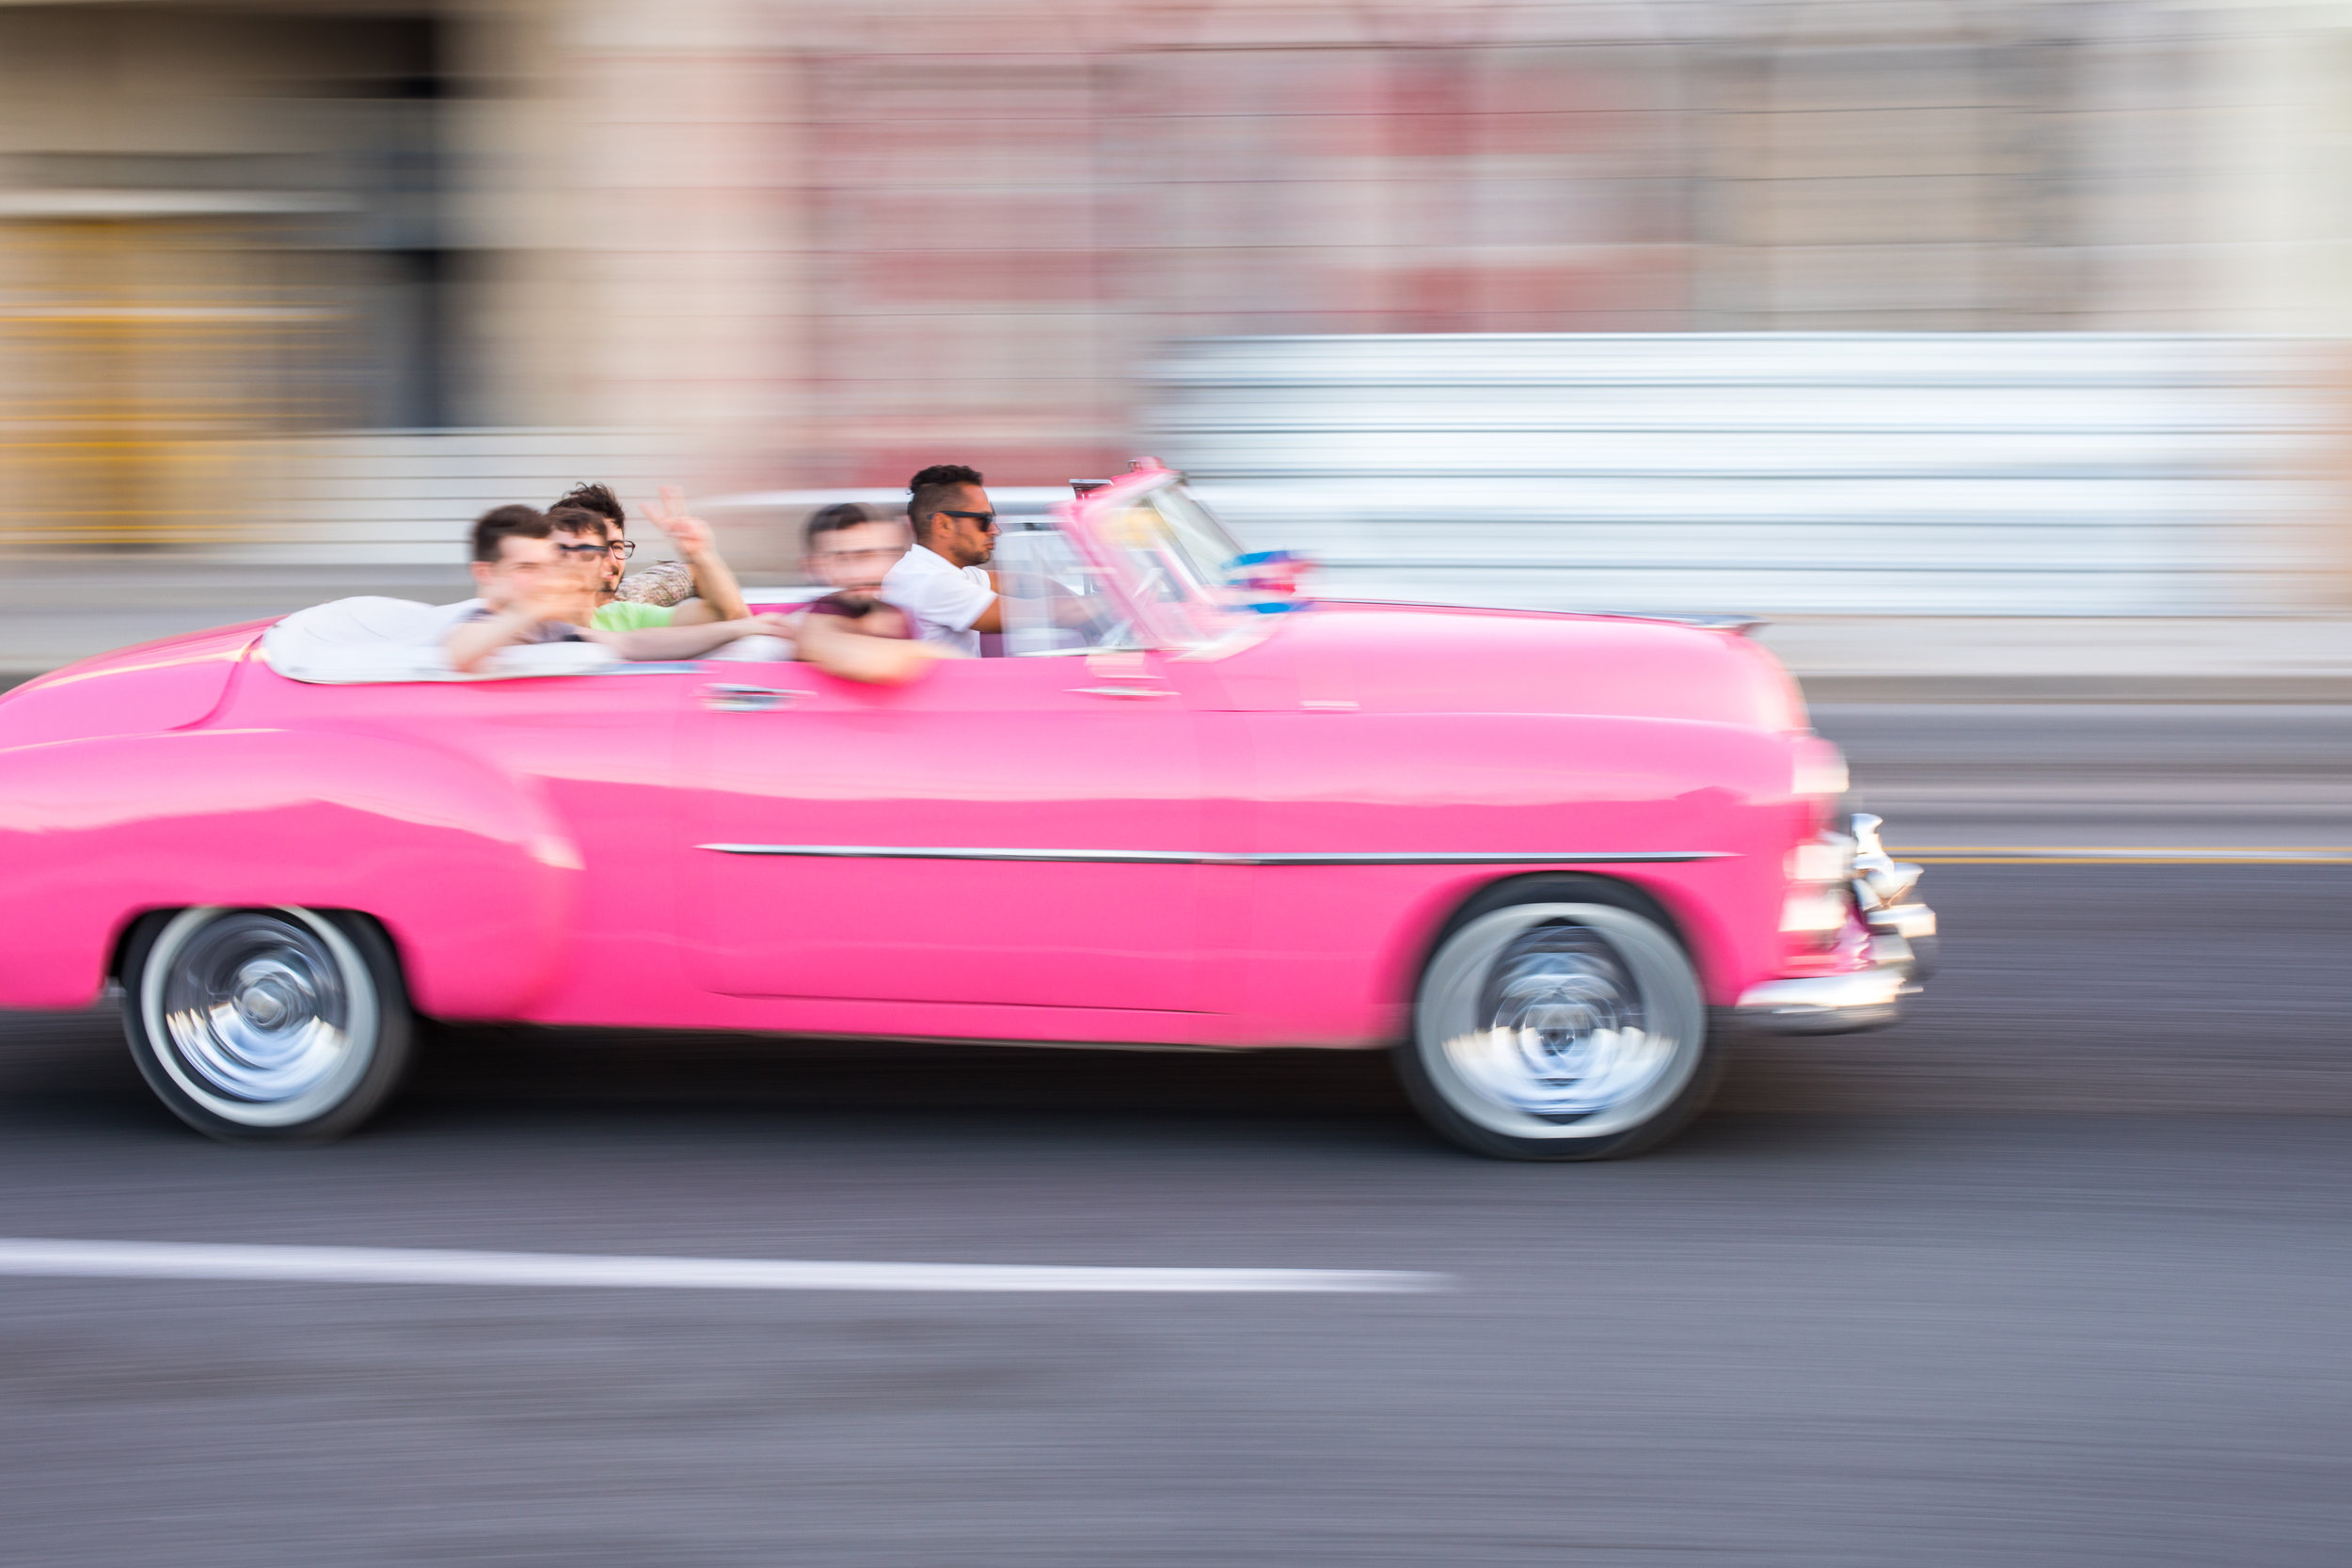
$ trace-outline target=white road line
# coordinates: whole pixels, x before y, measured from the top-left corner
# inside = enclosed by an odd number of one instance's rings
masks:
[[[993,1292],[1209,1293],[1401,1293],[1450,1289],[1451,1277],[1427,1272],[811,1261],[651,1256],[616,1256],[394,1248],[15,1239],[0,1239],[0,1275],[641,1289]]]

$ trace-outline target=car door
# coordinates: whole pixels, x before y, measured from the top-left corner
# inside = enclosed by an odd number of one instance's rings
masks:
[[[1026,657],[944,661],[909,687],[882,688],[837,680],[803,665],[742,666],[742,678],[711,679],[686,722],[689,928],[701,984],[731,995],[1194,1012],[1199,1009],[1203,832],[1200,760],[1185,668],[1153,651],[1104,645],[1123,640],[1113,615],[1050,632],[1008,631],[1007,645],[1035,650]]]

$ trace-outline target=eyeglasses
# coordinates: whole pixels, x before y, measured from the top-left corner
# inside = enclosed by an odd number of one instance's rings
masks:
[[[579,557],[598,556],[606,554],[610,546],[604,544],[563,544],[556,546],[559,552],[568,557]]]
[[[627,559],[633,555],[637,546],[636,542],[628,540],[614,540],[605,546],[612,554]]]
[[[978,524],[984,531],[995,531],[997,527],[996,515],[993,512],[980,512],[942,509],[940,515],[972,521]]]

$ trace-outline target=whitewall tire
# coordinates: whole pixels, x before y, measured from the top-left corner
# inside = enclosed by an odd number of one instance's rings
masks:
[[[1676,1132],[1705,1104],[1719,1067],[1699,978],[1679,942],[1640,897],[1603,881],[1563,880],[1530,885],[1471,906],[1442,939],[1424,970],[1415,1006],[1413,1037],[1399,1052],[1400,1075],[1418,1108],[1438,1132],[1472,1151],[1503,1158],[1563,1161],[1622,1157],[1652,1147]]]
[[[125,1027],[133,1057],[151,1089],[183,1121],[215,1138],[238,1143],[311,1143],[338,1137],[360,1125],[392,1094],[406,1068],[415,1031],[396,955],[381,929],[363,916],[287,907],[262,909],[205,906],[149,917],[134,931],[123,958]]]

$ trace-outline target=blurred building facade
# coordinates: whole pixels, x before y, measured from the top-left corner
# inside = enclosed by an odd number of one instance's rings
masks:
[[[966,459],[1006,483],[1047,483],[1115,467],[1152,435],[1148,370],[1176,342],[1245,334],[1937,331],[2288,334],[2323,343],[2352,327],[2352,3],[1454,0],[491,0],[312,4],[0,4],[0,546],[339,549],[356,560],[437,556],[474,505],[591,475],[720,489],[890,484],[925,461]]]

